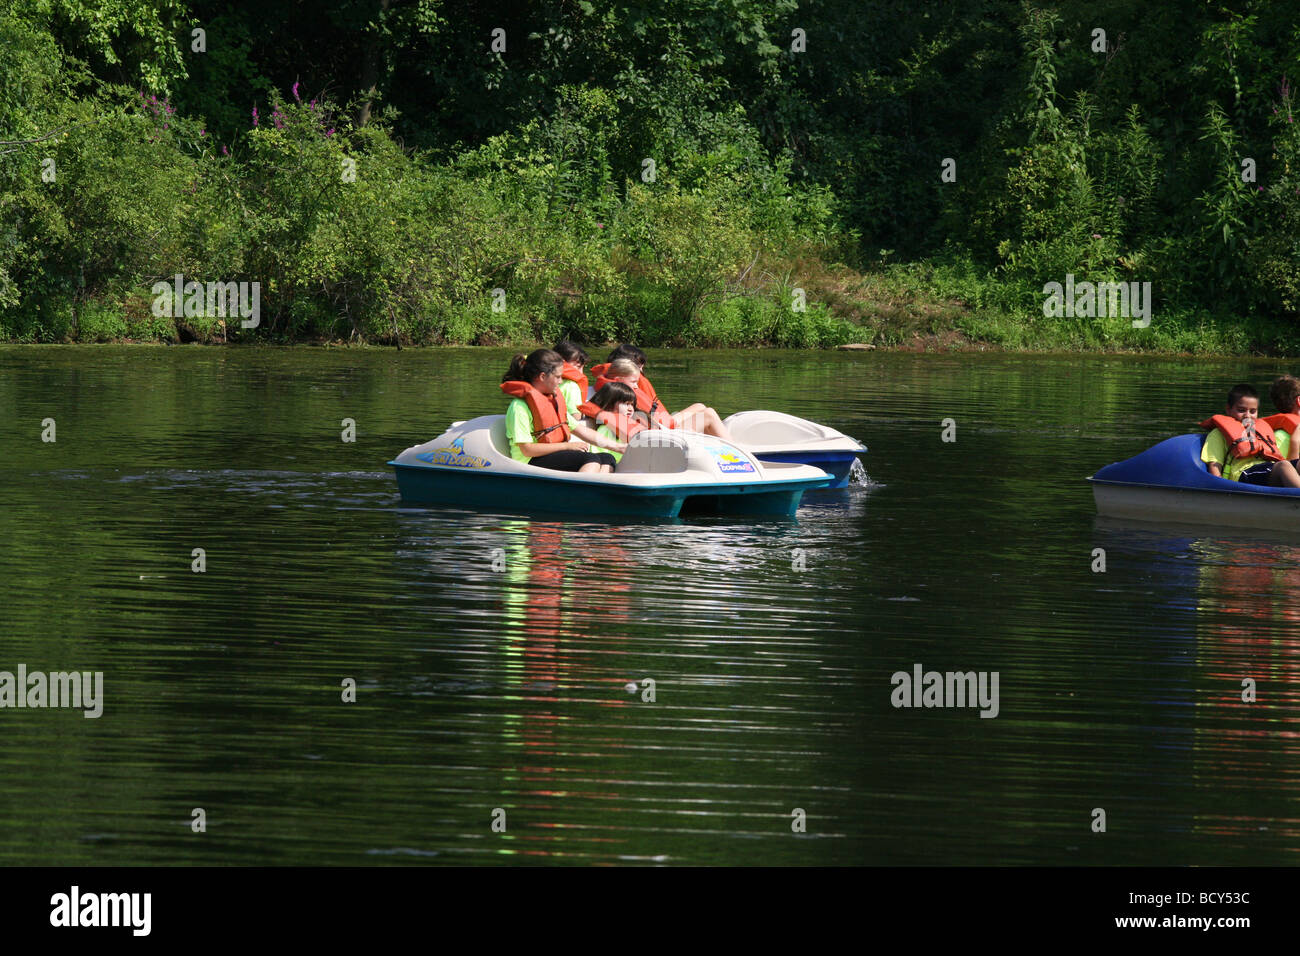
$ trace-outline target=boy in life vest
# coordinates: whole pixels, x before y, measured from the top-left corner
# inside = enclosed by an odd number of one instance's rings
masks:
[[[1282,375],[1270,385],[1269,395],[1278,412],[1262,420],[1274,429],[1280,451],[1288,460],[1277,465],[1271,477],[1274,484],[1300,488],[1300,379],[1290,375]]]
[[[609,382],[595,392],[589,401],[578,406],[578,411],[587,417],[583,423],[595,427],[597,435],[601,437],[603,447],[610,447],[617,443],[625,443],[634,435],[647,427],[637,414],[635,393],[632,388],[621,382]],[[622,452],[612,452],[616,461],[621,461]]]
[[[587,401],[592,391],[587,377],[584,373],[584,367],[588,360],[587,353],[571,341],[563,339],[556,343],[554,349],[564,360],[562,375],[561,391],[570,410],[575,409],[583,403]]]
[[[1286,485],[1293,478],[1300,482],[1300,476],[1286,460],[1290,445],[1289,435],[1276,433],[1268,423],[1258,418],[1259,405],[1258,392],[1247,383],[1233,386],[1228,395],[1224,414],[1215,415],[1200,424],[1211,429],[1203,446],[1201,457],[1212,475],[1253,485]]]

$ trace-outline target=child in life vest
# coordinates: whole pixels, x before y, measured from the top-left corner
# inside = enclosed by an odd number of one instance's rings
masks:
[[[556,343],[554,350],[564,358],[564,366],[562,370],[563,380],[561,384],[561,391],[569,409],[575,409],[589,398],[591,391],[588,378],[584,373],[584,367],[588,360],[588,354],[575,344],[565,338]]]
[[[644,375],[645,353],[635,346],[621,344],[611,352],[608,362],[604,365],[593,367],[592,371],[598,375],[597,387],[605,381],[620,381],[631,386],[638,395],[638,409],[650,416],[654,427],[669,428],[683,428],[713,435],[728,441],[734,440],[714,409],[697,402],[677,414],[671,414],[659,399],[653,386]]]
[[[665,406],[650,399],[646,393],[637,388],[639,377],[639,371],[635,363],[627,359],[619,359],[609,363],[594,366],[592,371],[595,376],[595,388],[597,392],[609,384],[620,384],[632,391],[636,408],[636,417],[647,427],[670,429],[677,427]]]
[[[1278,412],[1262,420],[1274,429],[1280,452],[1289,460],[1276,466],[1271,477],[1277,479],[1272,483],[1293,487],[1300,487],[1300,418],[1300,379],[1290,375],[1282,375],[1270,385],[1269,395]]]
[[[1291,438],[1284,432],[1279,434],[1264,420],[1258,419],[1259,401],[1257,391],[1247,383],[1233,386],[1228,395],[1224,414],[1213,416],[1200,424],[1211,429],[1203,446],[1201,457],[1212,475],[1253,485],[1289,485],[1300,487],[1300,473],[1286,460]]]
[[[636,395],[632,388],[621,382],[609,382],[595,392],[590,401],[579,406],[579,410],[591,420],[583,423],[594,425],[603,447],[610,447],[615,444],[625,443],[634,435],[647,427],[637,414]],[[616,462],[621,460],[623,452],[612,452]]]
[[[506,411],[506,430],[512,456],[515,460],[554,470],[600,473],[612,472],[615,461],[611,454],[592,451],[591,446],[603,443],[593,430],[577,422],[576,410],[569,410],[560,391],[563,361],[560,355],[550,349],[538,349],[528,355],[519,354],[514,357],[500,387],[512,399]],[[606,442],[614,450],[624,452],[626,445]],[[570,440],[576,434],[580,441]]]

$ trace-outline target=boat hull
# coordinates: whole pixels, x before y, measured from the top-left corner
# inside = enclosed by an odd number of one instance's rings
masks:
[[[827,489],[837,489],[847,487],[853,464],[857,459],[859,453],[830,451],[824,452],[770,451],[759,449],[753,453],[762,462],[802,464],[819,468],[831,476],[832,482],[827,485]]]
[[[685,505],[688,513],[764,516],[788,516],[796,513],[804,492],[827,486],[831,478],[804,479],[758,487],[740,486],[668,486],[652,489],[630,489],[552,480],[545,476],[523,479],[513,476],[413,467],[393,463],[399,489],[404,504],[426,506],[446,506],[486,511],[664,518],[678,518]]]
[[[1094,497],[1099,515],[1135,520],[1199,525],[1210,524],[1256,529],[1300,531],[1300,497],[1276,498],[1187,489],[1094,484]]]

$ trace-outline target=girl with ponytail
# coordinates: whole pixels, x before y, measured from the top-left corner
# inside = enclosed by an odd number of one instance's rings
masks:
[[[527,355],[517,354],[512,360],[500,387],[512,399],[506,411],[506,430],[512,456],[515,460],[554,470],[600,473],[612,472],[615,460],[611,454],[592,451],[591,445],[604,446],[621,453],[627,449],[625,443],[604,438],[588,427],[578,422],[576,409],[568,408],[560,389],[564,359],[551,349],[539,349]],[[582,440],[570,440],[573,434]]]

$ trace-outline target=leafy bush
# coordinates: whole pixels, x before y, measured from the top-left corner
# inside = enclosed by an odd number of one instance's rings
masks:
[[[645,278],[667,289],[669,300],[669,320],[680,335],[691,323],[705,299],[722,291],[724,280],[736,275],[757,244],[735,209],[713,201],[711,197],[684,193],[675,183],[654,188],[635,183],[628,191],[628,200],[616,223],[617,236],[631,258],[638,262]]]

